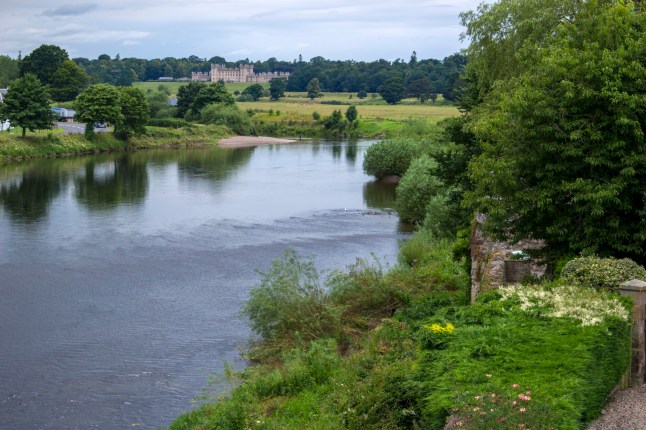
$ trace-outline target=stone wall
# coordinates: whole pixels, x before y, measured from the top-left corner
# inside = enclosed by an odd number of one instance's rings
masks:
[[[508,283],[520,282],[524,277],[530,274],[539,277],[545,275],[546,267],[538,262],[530,260],[515,260],[514,257],[526,250],[537,249],[542,246],[541,242],[533,240],[523,241],[513,245],[508,243],[495,241],[487,237],[483,232],[481,227],[485,217],[481,214],[477,214],[472,228],[471,245],[471,258],[472,262],[471,275],[471,301],[474,302],[477,295],[497,288]]]

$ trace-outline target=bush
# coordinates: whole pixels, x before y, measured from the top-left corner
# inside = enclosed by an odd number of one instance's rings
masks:
[[[183,119],[177,118],[156,118],[148,120],[148,125],[152,126],[170,128],[179,128],[184,127],[190,124],[190,123]]]
[[[292,250],[287,250],[281,259],[274,260],[268,273],[260,272],[262,279],[260,285],[252,290],[248,302],[244,305],[242,313],[249,318],[252,330],[257,333],[267,345],[294,345],[300,340],[309,341],[329,337],[338,337],[340,322],[340,311],[330,304],[330,299],[321,282],[319,274],[311,260],[304,261]]]
[[[235,106],[225,106],[221,104],[211,104],[202,109],[200,121],[205,124],[224,125],[230,128],[235,133],[239,135],[248,135],[253,133],[253,124],[250,118],[245,112],[241,111]]]
[[[634,279],[646,280],[646,269],[630,259],[601,258],[595,257],[580,257],[570,261],[563,266],[561,277],[563,281],[573,285],[591,288],[609,290],[616,290],[621,283]]]
[[[396,209],[402,221],[414,224],[421,224],[424,220],[426,216],[431,198],[439,193],[443,187],[442,183],[434,174],[438,164],[431,158],[424,154],[423,156],[413,161],[396,189]]]
[[[363,162],[363,169],[366,174],[373,176],[379,179],[392,175],[403,176],[413,159],[419,156],[424,151],[418,141],[411,139],[390,139],[381,141],[369,147]]]

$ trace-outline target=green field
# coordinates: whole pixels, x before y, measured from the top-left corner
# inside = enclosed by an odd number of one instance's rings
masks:
[[[399,121],[413,117],[427,117],[434,123],[445,118],[458,115],[460,111],[454,106],[448,105],[440,96],[435,104],[428,102],[423,104],[415,99],[405,99],[396,105],[389,105],[377,95],[359,99],[355,93],[337,93],[325,92],[321,98],[309,99],[306,92],[286,92],[285,97],[275,101],[271,101],[267,98],[263,98],[256,102],[242,102],[237,104],[243,109],[250,109],[264,111],[270,110],[309,116],[315,111],[323,115],[329,115],[335,110],[345,111],[350,104],[356,105],[361,119],[376,120],[390,119]],[[186,85],[186,82],[137,82],[132,85],[143,90],[157,90],[159,86],[167,87],[172,95],[176,95],[180,85]],[[237,91],[241,92],[251,84],[243,83],[227,83],[226,87],[231,92]],[[269,84],[261,84],[267,88]],[[340,104],[326,104],[331,102]]]

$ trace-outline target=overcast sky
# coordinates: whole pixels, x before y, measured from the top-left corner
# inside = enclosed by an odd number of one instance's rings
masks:
[[[71,58],[80,57],[94,59],[101,55],[144,58],[185,57],[192,55],[207,59],[217,55],[232,61],[247,58],[253,61],[274,58],[291,61],[302,54],[304,61],[318,55],[333,60],[409,59],[412,52],[416,50],[418,59],[434,58],[441,59],[467,46],[458,39],[463,29],[459,23],[459,13],[476,8],[480,0],[170,0],[104,0],[100,1],[0,0],[0,54],[16,58],[21,50],[23,57],[42,44],[53,44],[67,50]]]

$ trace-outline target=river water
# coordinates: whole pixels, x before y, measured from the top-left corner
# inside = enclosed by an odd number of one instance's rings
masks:
[[[382,209],[393,206],[394,188],[374,182],[362,172],[362,159],[370,142],[346,143],[318,142],[231,149],[156,150],[74,158],[40,160],[0,166],[0,429],[152,429],[168,425],[176,416],[194,407],[193,401],[211,375],[222,371],[225,361],[237,369],[245,365],[238,352],[251,333],[238,311],[260,278],[257,269],[264,270],[289,247],[314,258],[321,271],[345,267],[359,258],[377,258],[387,265],[395,263],[399,240],[404,238],[395,215]]]

